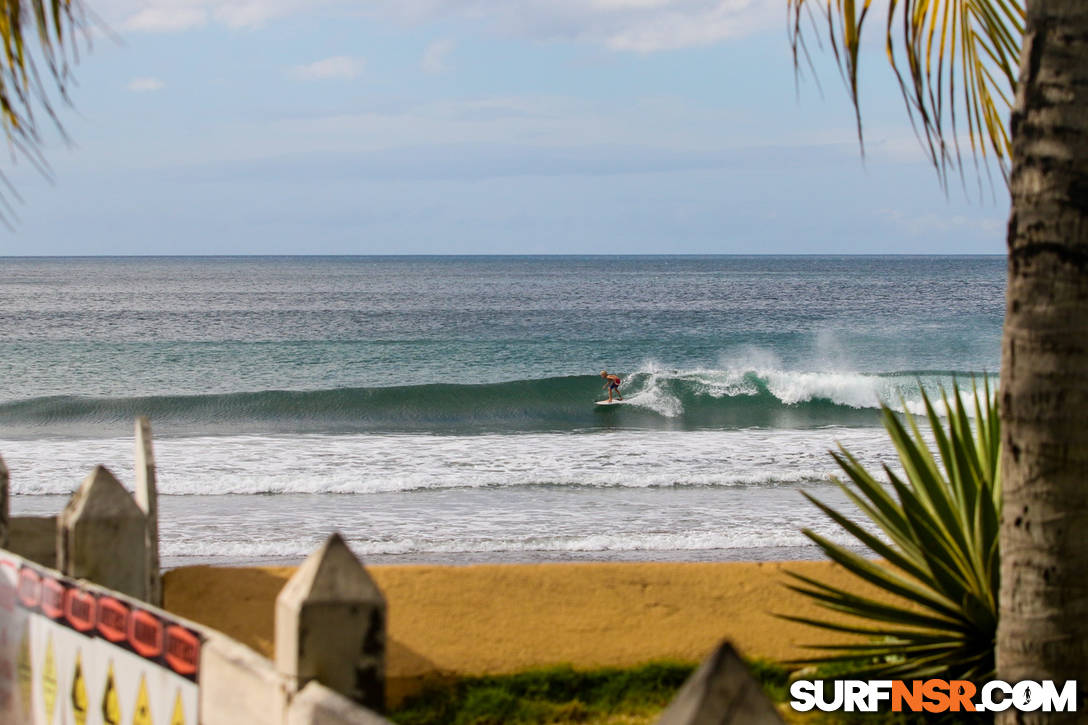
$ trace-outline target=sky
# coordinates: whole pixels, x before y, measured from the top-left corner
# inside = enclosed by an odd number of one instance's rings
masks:
[[[19,192],[12,229],[0,229],[0,255],[165,254],[744,254],[965,253],[1002,254],[1009,199],[1000,179],[980,194],[974,179],[943,190],[910,126],[878,37],[865,49],[861,95],[866,152],[860,153],[853,111],[829,50],[816,51],[815,70],[796,80],[782,0],[85,0],[102,24],[81,47],[70,104],[58,108],[69,143],[53,132],[45,135],[51,180],[24,160],[0,155],[0,167]]]

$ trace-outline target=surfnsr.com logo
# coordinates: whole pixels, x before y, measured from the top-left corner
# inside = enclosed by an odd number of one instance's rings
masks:
[[[876,712],[881,711],[927,713],[962,712],[1000,712],[1011,708],[1024,712],[1076,712],[1078,703],[1076,681],[1070,680],[1060,686],[1051,680],[1010,683],[998,680],[988,681],[980,687],[969,681],[931,679],[927,680],[797,680],[790,686],[790,705],[794,711],[806,712],[816,709],[825,712]]]

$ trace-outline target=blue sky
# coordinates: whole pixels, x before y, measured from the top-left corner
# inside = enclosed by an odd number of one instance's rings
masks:
[[[0,254],[745,253],[1003,253],[1008,204],[1006,191],[942,191],[906,119],[901,99],[875,37],[862,78],[867,158],[859,156],[853,114],[829,53],[816,57],[819,84],[809,78],[796,85],[783,4],[764,0],[231,0],[87,0],[120,40],[96,32],[91,52],[81,54],[72,108],[60,109],[71,147],[51,134],[45,146],[55,181],[44,180],[27,162],[4,160],[4,171],[20,190],[15,231],[0,230]]]

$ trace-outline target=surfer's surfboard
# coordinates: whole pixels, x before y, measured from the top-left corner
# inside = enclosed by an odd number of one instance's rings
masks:
[[[601,406],[605,406],[618,405],[623,403],[625,401],[617,400],[609,401],[605,400],[603,401],[597,401],[595,405]]]

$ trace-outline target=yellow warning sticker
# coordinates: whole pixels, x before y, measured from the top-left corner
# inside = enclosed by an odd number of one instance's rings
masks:
[[[108,667],[108,671],[105,689],[102,700],[101,707],[103,721],[109,725],[120,725],[121,721],[121,716],[119,700],[116,689],[113,665],[112,660]]]
[[[71,697],[73,717],[75,721],[76,725],[85,725],[87,719],[88,707],[88,701],[81,659],[81,652],[77,650],[74,673],[71,690]]]
[[[48,722],[54,722],[57,688],[57,682],[54,649],[52,633],[50,633],[47,644],[41,682],[43,699]]]
[[[30,650],[29,626],[23,632],[17,655],[17,673],[23,713],[31,711],[32,683],[33,674]]]
[[[146,675],[141,672],[141,677],[134,711],[132,721],[132,725],[154,725],[151,716],[147,685],[146,680]]]
[[[184,709],[180,690],[178,690],[170,722],[170,725],[186,725]]]

